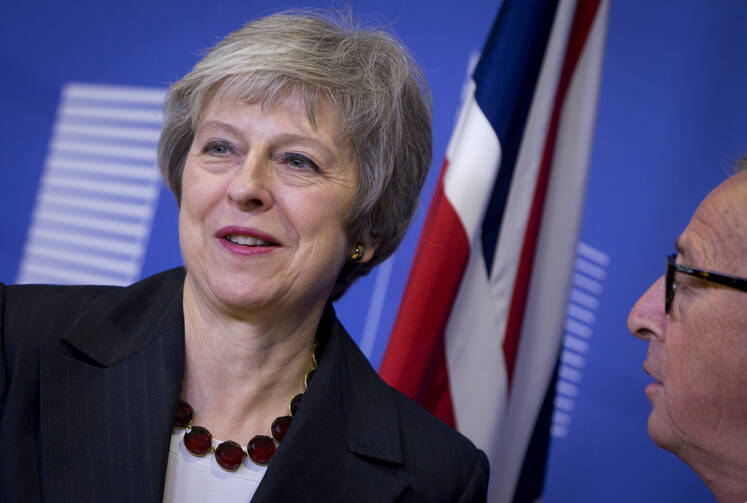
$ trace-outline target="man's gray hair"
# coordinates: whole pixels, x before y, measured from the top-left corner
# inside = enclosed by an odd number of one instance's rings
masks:
[[[432,139],[430,93],[422,73],[405,47],[386,31],[356,26],[348,15],[323,11],[301,11],[281,13],[250,22],[221,41],[184,77],[169,88],[164,111],[164,126],[158,148],[159,165],[164,179],[180,205],[182,171],[202,112],[211,99],[225,93],[247,102],[258,102],[269,108],[293,91],[299,92],[304,101],[308,117],[312,124],[319,99],[329,100],[337,109],[341,135],[351,144],[358,169],[358,188],[347,216],[347,231],[351,242],[377,246],[373,259],[366,263],[347,263],[337,279],[332,298],[341,296],[352,282],[392,254],[401,241],[412,219],[431,159]]]
[[[735,174],[743,172],[747,172],[747,154],[746,154],[738,160],[735,164],[733,169],[733,173]]]

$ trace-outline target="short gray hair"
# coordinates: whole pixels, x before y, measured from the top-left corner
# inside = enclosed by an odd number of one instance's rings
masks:
[[[341,296],[357,277],[364,275],[392,254],[403,238],[414,214],[431,159],[432,139],[431,121],[432,107],[428,86],[421,71],[405,47],[391,35],[381,29],[365,28],[353,23],[350,14],[312,10],[276,14],[250,22],[221,41],[184,77],[170,87],[166,98],[163,129],[158,148],[159,163],[163,178],[180,205],[182,172],[202,111],[215,95],[230,92],[242,100],[272,106],[292,91],[298,91],[303,98],[309,119],[313,125],[316,106],[320,99],[327,99],[335,106],[340,122],[340,133],[352,146],[359,173],[358,188],[347,216],[347,233],[352,242],[378,246],[372,259],[366,263],[347,263],[339,275],[332,294],[333,300]]]
[[[746,154],[740,158],[735,164],[733,168],[733,174],[741,173],[742,172],[747,172],[747,154]]]

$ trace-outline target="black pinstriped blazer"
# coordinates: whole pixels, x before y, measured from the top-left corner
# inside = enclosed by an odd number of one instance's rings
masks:
[[[182,295],[184,269],[178,268],[146,279],[127,288],[106,287],[0,286],[0,502],[160,502],[162,497],[174,405],[180,389],[183,367],[183,326]],[[300,502],[485,502],[488,472],[487,458],[471,443],[386,384],[376,374],[335,317],[331,307],[326,310],[317,335],[322,351],[319,367],[289,431],[273,459],[252,501],[259,503]]]

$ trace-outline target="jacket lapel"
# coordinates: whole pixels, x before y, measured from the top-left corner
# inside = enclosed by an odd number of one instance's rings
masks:
[[[331,306],[325,311],[317,336],[323,351],[320,360],[319,367],[302,401],[291,427],[273,459],[252,501],[258,503],[329,501],[374,502],[380,503],[394,501],[409,485],[409,479],[397,469],[403,460],[400,439],[399,416],[393,401],[387,395],[392,392],[380,379],[337,320]]]
[[[45,498],[58,501],[161,501],[175,401],[180,389],[183,370],[183,325],[182,302],[183,270],[173,270],[123,289],[111,289],[91,304],[63,338],[40,348],[40,413],[43,423],[39,425]]]

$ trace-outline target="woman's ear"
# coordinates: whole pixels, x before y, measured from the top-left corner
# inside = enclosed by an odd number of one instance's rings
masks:
[[[377,242],[371,245],[366,245],[359,243],[354,244],[351,250],[348,255],[348,261],[351,262],[361,263],[365,263],[369,261],[373,258],[375,251],[378,246],[379,242]]]
[[[375,252],[380,242],[375,243],[370,245],[365,246],[365,250],[362,257],[359,261],[361,263],[365,263],[369,261],[373,258]]]

